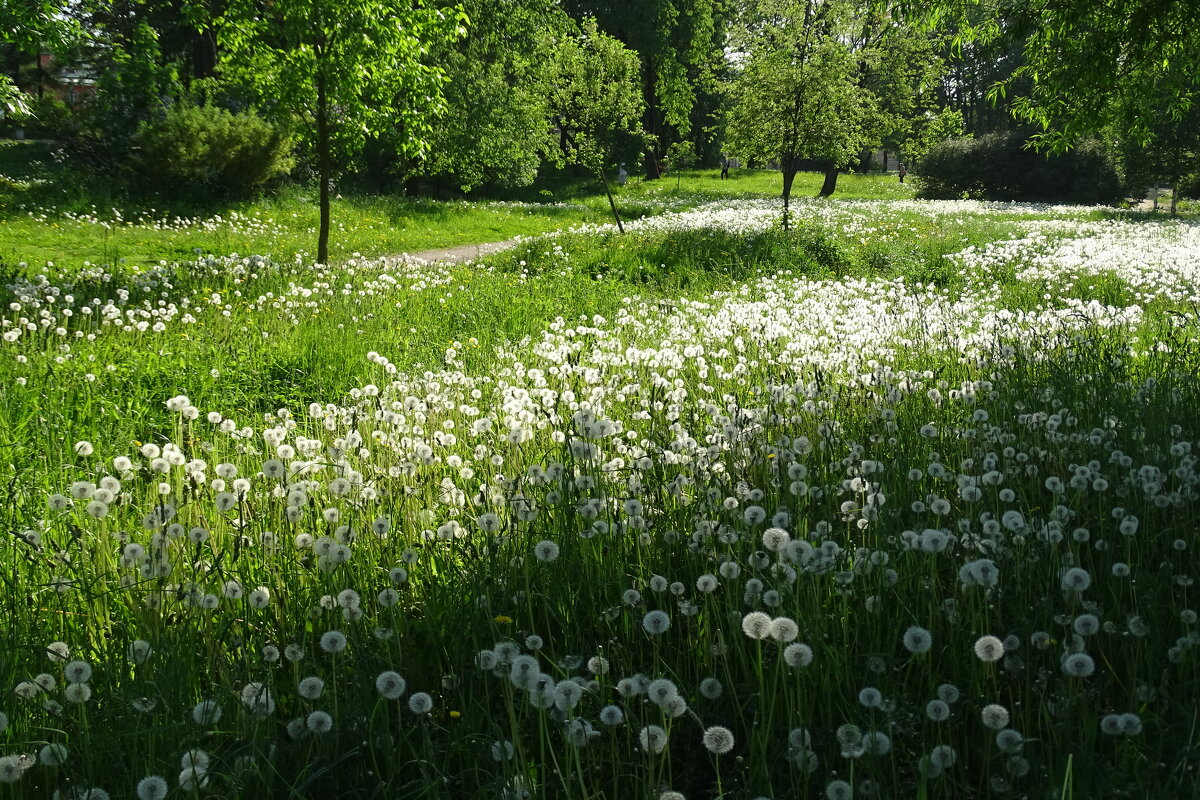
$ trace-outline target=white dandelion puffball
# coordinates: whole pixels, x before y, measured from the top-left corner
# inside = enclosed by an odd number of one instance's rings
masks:
[[[556,542],[549,540],[544,540],[535,545],[533,552],[538,561],[544,563],[549,563],[554,561],[560,556],[560,548]]]
[[[793,643],[784,648],[783,655],[785,663],[792,667],[807,667],[812,663],[813,657],[813,651],[809,645],[801,643]]]
[[[304,699],[315,700],[319,698],[323,692],[325,684],[323,680],[316,676],[309,676],[299,681],[298,686],[298,692]]]
[[[928,630],[918,626],[911,626],[905,632],[902,639],[904,647],[911,653],[916,654],[920,654],[928,652],[932,646],[932,635]]]
[[[152,775],[142,778],[138,783],[136,789],[136,793],[139,800],[162,800],[166,795],[168,791],[168,785],[165,779],[157,775]]]
[[[397,699],[405,692],[406,686],[406,680],[395,671],[388,670],[381,673],[377,676],[375,683],[378,692],[386,699]]]
[[[989,704],[984,707],[981,712],[981,720],[985,726],[993,730],[1000,730],[1007,727],[1010,720],[1010,716],[1008,710],[1003,706],[996,704]]]
[[[305,723],[308,730],[314,734],[318,735],[322,735],[331,731],[333,726],[333,720],[330,714],[324,711],[317,710],[310,713],[307,717]]]
[[[192,713],[193,720],[196,724],[202,726],[214,725],[220,720],[223,710],[217,701],[210,699],[200,700],[193,708]]]
[[[615,705],[608,705],[601,709],[599,713],[599,719],[602,724],[611,727],[620,726],[624,721],[624,714],[621,708]]]
[[[649,725],[642,728],[639,734],[639,742],[643,751],[653,754],[661,753],[665,748],[667,744],[667,736],[666,732],[662,727],[655,725]]]
[[[338,653],[344,651],[347,645],[347,638],[342,632],[335,630],[331,630],[324,633],[320,639],[320,645],[323,650],[328,653]]]
[[[1062,668],[1064,673],[1070,676],[1084,678],[1091,676],[1094,672],[1095,668],[1095,663],[1091,656],[1084,653],[1072,653],[1064,658],[1062,662]]]
[[[660,635],[666,632],[670,628],[671,622],[669,615],[665,612],[660,610],[651,610],[643,617],[643,628],[651,635]]]
[[[767,638],[771,632],[772,618],[764,612],[755,611],[747,614],[743,617],[742,624],[742,629],[745,635],[753,639],[760,640]]]
[[[788,617],[781,616],[772,620],[770,630],[770,637],[778,642],[785,644],[792,642],[799,636],[799,628],[796,622]]]
[[[978,659],[986,663],[997,662],[1004,654],[1004,646],[1002,641],[998,637],[990,635],[986,635],[978,638],[974,646],[974,652]]]
[[[848,782],[839,779],[833,781],[827,785],[825,793],[827,800],[850,800],[853,796],[853,790],[851,786]]]
[[[734,735],[728,728],[721,726],[711,726],[704,731],[702,739],[704,747],[711,753],[720,755],[729,753],[734,747]]]
[[[432,696],[424,692],[413,693],[408,704],[411,711],[415,714],[421,715],[431,713],[433,706]]]

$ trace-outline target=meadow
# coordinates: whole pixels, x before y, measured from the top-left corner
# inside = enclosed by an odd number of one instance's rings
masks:
[[[0,603],[0,798],[327,797],[461,798],[781,798],[1188,797],[1200,792],[1198,579],[1200,380],[1200,228],[1195,221],[1084,207],[911,201],[888,179],[862,179],[858,198],[796,201],[792,230],[783,232],[766,176],[749,176],[728,191],[708,172],[626,190],[646,208],[621,236],[601,215],[569,217],[521,206],[549,232],[471,265],[425,264],[392,256],[419,241],[350,221],[333,265],[314,265],[294,240],[230,227],[218,241],[191,227],[153,236],[125,263],[87,250],[93,219],[7,215],[0,230],[6,269],[0,345]]]

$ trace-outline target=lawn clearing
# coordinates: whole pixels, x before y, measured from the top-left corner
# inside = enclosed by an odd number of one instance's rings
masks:
[[[326,797],[1043,797],[1067,784],[1081,796],[1195,795],[1194,713],[1200,682],[1196,604],[1200,405],[1195,226],[1072,207],[869,200],[796,203],[792,233],[777,229],[778,202],[745,198],[643,219],[624,237],[595,222],[468,265],[430,267],[359,258],[319,268],[302,259],[212,258],[149,270],[120,264],[12,279],[0,341],[4,539],[6,625],[1,630],[0,798],[102,789],[123,798],[160,781],[179,794]]]

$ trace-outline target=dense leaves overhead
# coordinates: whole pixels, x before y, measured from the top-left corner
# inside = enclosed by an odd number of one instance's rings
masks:
[[[1119,122],[1128,137],[1149,142],[1156,119],[1164,112],[1177,120],[1190,109],[1200,91],[1200,4],[1165,0],[1127,0],[1117,3],[1094,0],[937,0],[901,3],[899,8],[956,31],[961,42],[1022,41],[1023,62],[1009,78],[993,86],[993,98],[1002,98],[1019,80],[1030,80],[1030,93],[1013,101],[1017,115],[1041,128],[1036,140],[1044,147],[1064,150],[1082,136]]]

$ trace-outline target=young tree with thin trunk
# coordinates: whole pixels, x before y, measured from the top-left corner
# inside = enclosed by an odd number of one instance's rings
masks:
[[[582,23],[578,36],[566,36],[560,42],[552,63],[547,66],[549,98],[552,120],[558,134],[559,146],[548,153],[551,159],[560,163],[576,164],[602,179],[618,229],[624,231],[606,173],[623,154],[635,155],[644,139],[639,123],[643,109],[639,82],[640,68],[638,56],[615,39],[599,31],[594,20],[589,18]]]
[[[320,213],[317,260],[325,264],[329,259],[330,185],[341,168],[362,149],[367,136],[394,129],[402,134],[391,139],[404,154],[421,155],[443,103],[441,97],[442,74],[428,59],[430,43],[463,35],[465,16],[425,6],[420,2],[392,2],[388,0],[230,0],[225,13],[217,22],[222,71],[256,88],[263,111],[280,118],[298,119],[316,158]]]

